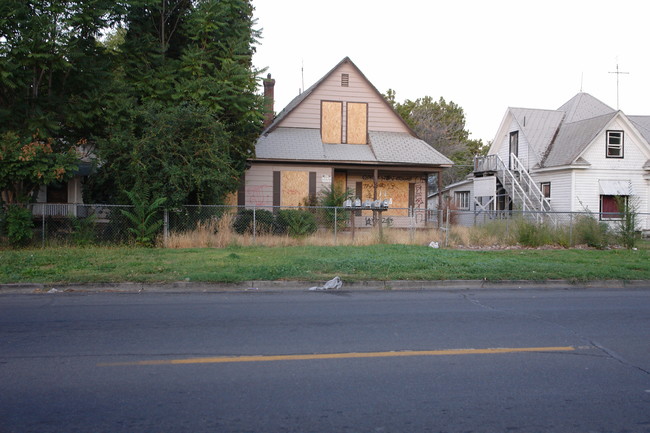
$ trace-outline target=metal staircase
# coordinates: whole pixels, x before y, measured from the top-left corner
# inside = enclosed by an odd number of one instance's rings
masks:
[[[512,201],[513,205],[516,209],[526,212],[534,213],[540,217],[549,216],[547,213],[552,212],[552,208],[549,201],[543,194],[537,185],[533,180],[516,155],[511,154],[509,168],[497,154],[475,158],[475,173],[482,172],[482,173],[493,172]]]

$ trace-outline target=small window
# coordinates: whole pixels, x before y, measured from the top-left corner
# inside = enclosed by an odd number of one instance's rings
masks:
[[[540,185],[540,187],[542,194],[544,198],[550,199],[551,195],[551,182],[542,182]]]
[[[459,191],[454,193],[454,199],[455,203],[459,210],[469,210],[470,208],[470,195],[469,191]]]
[[[349,74],[345,73],[341,74],[341,87],[349,87]]]
[[[627,204],[628,196],[600,195],[600,220],[619,220],[623,218],[623,213]]]
[[[623,131],[606,131],[606,158],[623,158],[623,153],[624,135]]]

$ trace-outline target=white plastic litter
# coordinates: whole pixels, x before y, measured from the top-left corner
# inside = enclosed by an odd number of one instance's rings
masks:
[[[429,247],[434,248],[439,248],[439,243],[434,241],[432,241],[429,245]]]
[[[343,283],[339,276],[337,276],[332,279],[328,281],[322,286],[318,286],[309,288],[310,291],[316,291],[333,290],[337,290],[341,288]]]
[[[60,292],[59,291],[59,290],[55,288],[51,288],[47,293],[51,294],[56,293]]]

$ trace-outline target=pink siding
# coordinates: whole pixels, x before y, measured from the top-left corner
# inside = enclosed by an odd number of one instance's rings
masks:
[[[344,63],[336,70],[331,73],[312,93],[281,122],[279,126],[284,127],[307,128],[320,128],[320,100],[355,102],[365,102],[369,103],[368,112],[368,131],[408,132],[408,130],[398,117],[375,91],[365,78],[351,65]],[[349,87],[341,87],[341,73],[349,74]],[[345,106],[344,108],[343,118],[346,119]]]

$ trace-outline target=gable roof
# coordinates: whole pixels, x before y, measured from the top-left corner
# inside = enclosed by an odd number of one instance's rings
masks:
[[[383,96],[354,63],[350,58],[346,56],[342,60],[320,79],[293,99],[281,112],[277,114],[273,121],[262,133],[265,134],[280,126],[285,117],[295,109],[312,94],[315,90],[344,64],[348,64],[355,69],[357,73],[361,76],[366,83],[380,98],[412,135],[416,136],[415,132],[410,127],[395,111],[391,105],[386,102]]]
[[[556,110],[533,109],[527,108],[509,108],[506,117],[510,114],[517,123],[520,131],[525,135],[531,150],[537,155],[539,161],[539,167],[554,167],[579,163],[578,159],[580,155],[609,122],[620,112],[613,109],[599,100],[587,93],[579,92]],[[647,132],[646,140],[650,135],[650,117],[638,116],[638,122],[643,125],[638,130]],[[508,125],[502,123],[499,132]],[[499,143],[495,138],[495,144]]]
[[[270,125],[263,131],[256,144],[256,160],[304,162],[334,162],[348,164],[437,166],[452,166],[453,162],[418,137],[349,58],[345,58],[313,85],[296,97],[278,114]],[[305,127],[283,127],[282,122],[306,100],[334,73],[344,64],[351,65],[371,91],[376,93],[381,104],[404,125],[404,132],[368,131],[368,144],[326,144],[322,142],[320,129]]]

